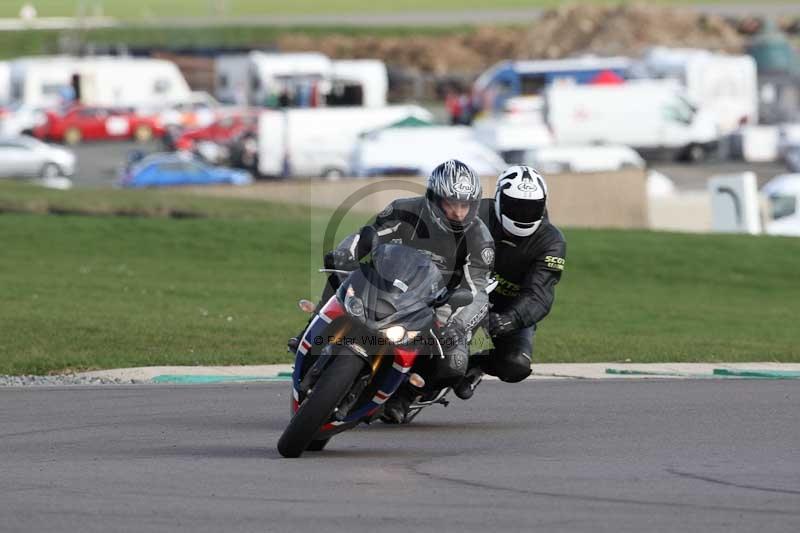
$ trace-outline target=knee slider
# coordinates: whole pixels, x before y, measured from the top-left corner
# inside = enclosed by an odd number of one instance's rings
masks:
[[[529,356],[522,352],[515,352],[505,358],[496,368],[496,374],[499,379],[505,382],[514,383],[521,381],[528,377],[531,373],[531,360]]]

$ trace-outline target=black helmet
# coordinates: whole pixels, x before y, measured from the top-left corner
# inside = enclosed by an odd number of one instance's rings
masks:
[[[472,169],[464,163],[455,159],[451,159],[441,164],[434,169],[428,179],[426,195],[428,208],[434,221],[445,231],[456,232],[463,232],[475,221],[477,214],[482,192],[481,182]],[[469,204],[469,211],[464,221],[453,221],[447,218],[441,206],[442,199],[457,202],[465,202]]]

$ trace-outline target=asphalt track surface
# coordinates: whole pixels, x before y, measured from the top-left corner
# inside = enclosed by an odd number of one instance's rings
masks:
[[[521,384],[483,383],[473,399],[427,410],[409,427],[388,426],[378,423],[336,436],[327,450],[292,460],[281,459],[274,446],[288,418],[288,383],[206,386],[142,386],[0,389],[0,532],[212,531],[456,531],[657,532],[661,531],[744,532],[800,532],[800,390],[796,381],[729,380],[609,381],[528,381]]]

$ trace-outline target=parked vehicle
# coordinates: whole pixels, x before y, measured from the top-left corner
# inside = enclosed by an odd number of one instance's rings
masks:
[[[687,98],[713,115],[722,134],[730,133],[743,124],[754,125],[758,123],[759,113],[759,95],[756,63],[750,55],[730,55],[713,53],[707,50],[683,48],[654,47],[644,54],[643,59],[630,70],[642,77],[675,79],[680,82],[685,89]]]
[[[418,106],[406,105],[377,108],[366,108],[360,107],[313,109],[290,109],[283,111],[264,111],[259,115],[258,130],[258,167],[260,175],[269,176],[341,177],[351,172],[350,165],[352,155],[361,133],[388,126],[411,117],[430,122],[433,118],[430,112]]]
[[[533,111],[510,112],[504,114],[490,115],[477,119],[472,125],[476,138],[500,154],[503,159],[510,164],[522,164],[523,154],[529,150],[553,144],[553,133],[545,122],[540,109]]]
[[[703,109],[695,106],[687,97],[682,87],[673,80],[632,80],[620,85],[553,86],[546,91],[546,119],[553,133],[556,144],[620,144],[630,146],[646,156],[670,155],[693,161],[701,160],[718,147],[719,135],[714,117]]]
[[[325,106],[330,107],[336,106],[340,107],[359,106],[376,108],[386,106],[388,89],[388,73],[385,65],[381,60],[367,59],[354,59],[352,60],[336,60],[332,61],[330,89],[325,96]]]
[[[466,126],[428,126],[406,127],[401,126],[382,129],[362,135],[357,144],[353,154],[352,173],[357,176],[390,176],[394,175],[415,176],[427,176],[442,160],[457,159],[470,165],[478,175],[496,176],[506,168],[506,162],[493,150],[478,140],[472,129]]]
[[[17,136],[13,137],[0,137],[0,177],[5,178],[28,177],[54,178],[62,176],[71,176],[75,173],[76,159],[75,154],[66,149],[50,145],[28,136]]]
[[[627,168],[645,168],[645,162],[639,154],[631,148],[623,145],[554,145],[540,147],[526,151],[522,158],[522,164],[533,167],[546,174],[569,172],[579,173],[584,172],[602,172],[615,171]]]
[[[254,127],[257,121],[257,115],[247,113],[245,114],[237,114],[221,118],[204,127],[200,127],[184,131],[173,141],[176,146],[188,143],[193,143],[201,141],[209,141],[222,144],[230,141],[235,137],[245,131]]]
[[[442,350],[433,333],[435,308],[448,302],[454,309],[470,304],[472,296],[467,289],[459,289],[450,294],[444,289],[441,274],[426,254],[404,245],[386,244],[373,248],[370,263],[351,273],[342,272],[344,278],[336,294],[325,303],[304,332],[295,355],[291,398],[292,418],[278,441],[278,452],[285,457],[298,457],[306,451],[321,451],[332,436],[364,422],[368,423],[381,415],[383,405],[407,379],[425,379],[414,372],[415,363],[427,356],[442,357]],[[444,390],[413,402],[408,419],[415,417],[421,409],[434,403],[446,403]],[[368,241],[363,232],[361,242]]]
[[[331,61],[327,56],[316,52],[292,53],[269,53],[254,51],[244,55],[220,55],[215,61],[215,94],[220,101],[228,104],[276,107],[315,107],[321,104],[321,92],[326,88],[322,86],[329,83],[332,68]]]
[[[628,70],[633,63],[631,59],[623,57],[586,57],[551,60],[523,61],[503,61],[496,64],[480,75],[473,85],[471,100],[474,113],[500,113],[505,111],[508,99],[518,97],[541,97],[547,88],[553,85],[569,85],[621,83],[627,75]]]
[[[14,136],[24,134],[30,134],[35,127],[45,123],[47,119],[45,110],[16,102],[5,107],[0,108],[0,136]]]
[[[10,62],[11,100],[36,107],[49,108],[61,106],[73,102],[79,102],[87,106],[110,107],[146,107],[161,106],[190,101],[191,92],[185,79],[174,63],[159,59],[110,56],[82,57],[62,56],[21,58]]]
[[[248,172],[232,168],[212,166],[187,154],[178,154],[167,153],[150,155],[132,163],[124,172],[120,180],[120,186],[128,188],[163,187],[168,186],[221,184],[240,185],[247,185],[252,183],[252,177]]]
[[[10,103],[10,77],[11,67],[9,61],[0,61],[0,108]]]
[[[239,105],[250,105],[268,107],[381,107],[386,105],[388,86],[388,76],[385,64],[378,60],[365,59],[333,61],[325,55],[315,52],[293,53],[269,53],[254,51],[247,54],[219,56],[215,62],[215,93],[221,102]]]
[[[780,125],[778,137],[778,153],[791,172],[800,172],[800,123],[787,123]]]
[[[33,132],[36,137],[47,140],[60,141],[73,145],[85,140],[133,139],[140,142],[146,142],[155,137],[160,137],[164,135],[164,129],[158,117],[141,115],[130,109],[119,109],[81,106],[74,106],[62,114],[51,111],[46,112],[47,120],[44,124],[36,127]]]
[[[778,175],[763,186],[760,192],[767,197],[769,209],[764,228],[766,234],[789,236],[800,236],[800,173]]]
[[[201,128],[209,125],[219,118],[218,114],[221,108],[221,104],[209,94],[203,91],[193,91],[190,97],[190,101],[173,104],[166,109],[158,108],[159,118],[166,128]]]

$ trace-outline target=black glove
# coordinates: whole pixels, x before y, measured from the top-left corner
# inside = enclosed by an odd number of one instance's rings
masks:
[[[439,329],[439,338],[445,353],[451,352],[454,348],[459,347],[466,346],[467,342],[467,332],[458,324],[450,323]]]
[[[442,345],[444,360],[443,364],[434,364],[438,368],[435,372],[438,380],[442,380],[442,383],[456,380],[446,386],[452,386],[462,378],[467,371],[469,347],[468,346],[468,333],[461,324],[450,323],[439,330],[439,339]]]
[[[510,334],[517,329],[511,316],[504,314],[489,312],[483,322],[483,326],[491,337],[498,337]]]
[[[340,270],[345,271],[351,271],[356,270],[359,266],[359,262],[352,256],[348,250],[335,249],[324,255],[324,264],[326,269]]]

